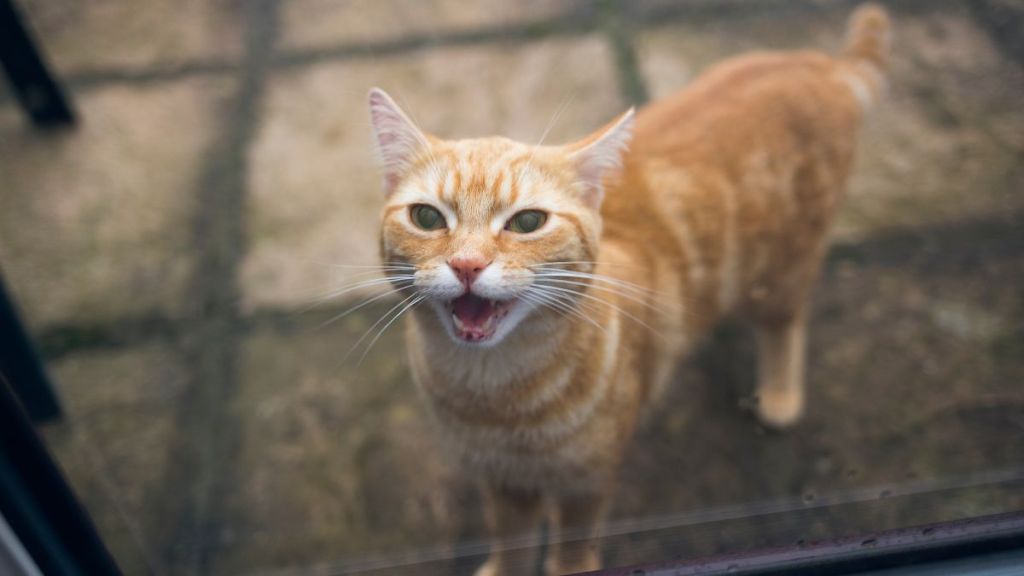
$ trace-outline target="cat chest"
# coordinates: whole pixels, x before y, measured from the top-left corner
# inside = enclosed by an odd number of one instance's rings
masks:
[[[622,413],[614,409],[615,397],[609,393],[610,377],[599,377],[591,371],[577,373],[571,371],[552,379],[542,391],[519,399],[520,404],[514,408],[498,410],[455,400],[444,394],[432,394],[427,386],[426,395],[445,444],[454,451],[467,469],[485,477],[522,480],[527,482],[548,485],[571,481],[575,485],[605,469],[605,461],[617,451],[617,443],[622,439],[614,432],[620,427],[615,416]]]
[[[524,487],[540,487],[549,488],[561,486],[577,488],[586,484],[603,481],[610,466],[606,465],[617,451],[613,446],[612,438],[599,433],[600,428],[613,427],[604,425],[600,416],[592,415],[581,422],[569,419],[539,427],[499,428],[462,423],[451,419],[439,422],[443,441],[457,456],[465,470],[475,476]]]

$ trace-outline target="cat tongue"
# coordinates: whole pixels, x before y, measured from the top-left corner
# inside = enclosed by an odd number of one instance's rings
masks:
[[[479,327],[485,324],[488,319],[493,315],[496,309],[492,302],[488,300],[468,293],[452,301],[453,312],[463,324],[468,327]]]

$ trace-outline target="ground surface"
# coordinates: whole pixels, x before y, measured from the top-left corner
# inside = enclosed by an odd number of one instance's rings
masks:
[[[358,367],[343,355],[389,306],[385,301],[320,328],[361,294],[306,310],[317,295],[353,279],[348,265],[375,263],[376,214],[380,201],[363,98],[373,84],[389,89],[428,129],[448,137],[498,133],[533,141],[564,104],[549,142],[583,135],[627,106],[677,90],[714,61],[749,49],[807,47],[836,50],[851,2],[697,1],[478,3],[474,8],[449,0],[151,2],[24,0],[24,8],[74,97],[83,124],[70,133],[40,134],[26,126],[8,95],[0,93],[0,264],[48,361],[68,416],[42,432],[128,574],[328,573],[375,569],[419,574],[469,571],[485,551],[476,492],[441,455],[407,375],[399,330],[388,331]],[[1019,29],[1020,1],[969,2],[895,2],[895,51],[891,94],[866,127],[858,167],[814,307],[810,359],[810,410],[805,423],[786,435],[765,433],[746,408],[753,371],[749,334],[727,326],[680,368],[678,384],[646,425],[627,462],[607,538],[606,561],[610,566],[816,539],[1024,508],[1024,106]]]

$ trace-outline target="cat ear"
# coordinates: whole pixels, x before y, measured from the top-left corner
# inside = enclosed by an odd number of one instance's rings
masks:
[[[369,94],[369,107],[372,125],[376,141],[378,153],[383,165],[385,194],[392,193],[422,148],[430,145],[427,138],[415,125],[387,93],[378,88],[373,88]]]
[[[579,180],[583,187],[586,201],[596,208],[600,205],[604,193],[602,181],[608,174],[622,168],[623,154],[627,148],[632,135],[634,120],[634,108],[631,108],[615,120],[582,140],[569,146],[571,152],[569,158],[574,163]]]

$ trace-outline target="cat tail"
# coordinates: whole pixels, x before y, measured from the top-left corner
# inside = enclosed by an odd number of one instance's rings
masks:
[[[886,10],[879,5],[872,3],[859,5],[847,20],[846,44],[844,56],[848,63],[845,78],[859,101],[866,107],[874,103],[885,89],[884,75],[888,67],[890,54],[891,30],[890,19]]]

